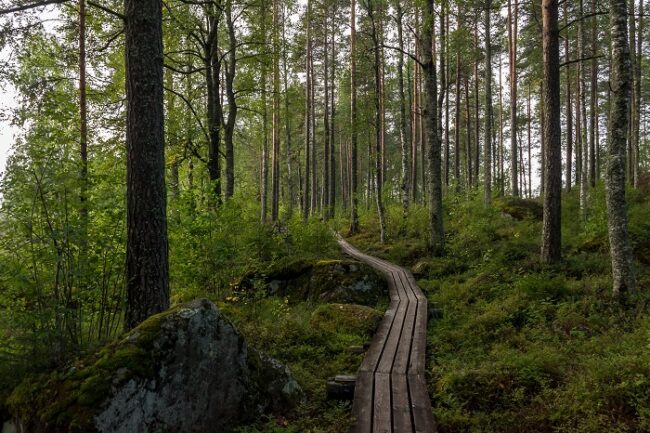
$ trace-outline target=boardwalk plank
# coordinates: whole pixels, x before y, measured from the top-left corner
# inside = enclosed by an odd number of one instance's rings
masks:
[[[426,348],[427,314],[427,301],[410,272],[389,262],[361,253],[343,239],[338,240],[345,253],[367,264],[386,275],[391,302],[375,335],[358,374],[353,411],[356,420],[354,428],[354,433],[436,433],[431,404],[424,379]]]
[[[354,419],[354,424],[353,431],[357,433],[372,433],[372,418],[374,398],[373,386],[374,384],[374,373],[370,372],[358,372],[355,388],[355,395],[353,403],[352,411]]]
[[[390,374],[376,373],[375,376],[373,425],[373,433],[393,433],[392,424],[391,382]]]
[[[413,427],[411,417],[411,406],[407,376],[402,374],[392,374],[392,406],[394,431],[397,433],[413,433]]]

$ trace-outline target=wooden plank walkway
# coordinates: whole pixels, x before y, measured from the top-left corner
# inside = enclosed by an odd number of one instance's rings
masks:
[[[374,336],[371,344],[358,372],[352,411],[355,418],[354,433],[432,433],[436,432],[431,403],[428,394],[424,375],[425,367],[427,320],[427,300],[417,285],[411,273],[396,265],[360,252],[340,237],[339,243],[346,254],[369,265],[386,275],[389,288],[390,304]]]

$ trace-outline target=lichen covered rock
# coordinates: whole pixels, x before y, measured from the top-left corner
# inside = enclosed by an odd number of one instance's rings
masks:
[[[237,290],[244,295],[260,289],[264,290],[271,295],[286,297],[295,302],[308,301],[334,303],[347,303],[373,306],[388,293],[386,279],[368,265],[352,260],[322,260],[317,262],[299,261],[273,269],[265,275],[255,274],[250,274],[244,277],[237,285]]]
[[[289,410],[302,399],[302,391],[285,366],[263,355],[248,349],[245,340],[212,303],[206,300],[197,300],[152,317],[130,332],[118,342],[108,346],[90,359],[64,372],[54,372],[50,376],[26,381],[15,390],[8,400],[12,414],[28,432],[148,432],[202,432],[229,431],[236,426],[256,418],[265,412]]]

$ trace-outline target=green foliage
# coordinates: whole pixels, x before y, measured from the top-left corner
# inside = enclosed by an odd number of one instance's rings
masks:
[[[287,363],[290,369],[307,394],[307,401],[297,409],[296,414],[289,418],[273,418],[242,429],[241,433],[303,432],[307,431],[336,433],[349,431],[350,421],[350,405],[327,401],[325,397],[325,384],[327,379],[338,374],[354,374],[361,362],[363,355],[351,352],[349,346],[359,346],[368,341],[382,313],[372,308],[354,305],[332,304],[311,305],[307,303],[290,304],[286,299],[265,296],[254,303],[233,302],[221,303],[220,307],[247,339],[253,347]]]
[[[600,431],[633,432],[647,431],[650,425],[650,412],[646,409],[650,391],[650,322],[647,318],[647,306],[650,301],[650,273],[645,262],[650,215],[648,196],[635,191],[630,193],[630,229],[638,260],[639,291],[628,307],[621,306],[612,296],[604,195],[604,189],[600,187],[591,192],[586,221],[578,218],[578,196],[574,191],[563,199],[564,261],[555,267],[539,265],[539,239],[542,224],[535,218],[511,218],[501,214],[513,212],[513,205],[524,210],[529,204],[508,199],[495,203],[495,209],[484,209],[480,199],[448,196],[445,203],[448,256],[441,258],[432,258],[404,246],[417,242],[426,231],[394,239],[389,245],[377,245],[377,230],[369,217],[364,222],[363,233],[354,239],[369,250],[412,267],[418,277],[420,286],[428,292],[430,304],[441,312],[430,322],[429,343],[432,353],[429,375],[435,414],[440,430],[447,432],[591,432]],[[419,223],[426,228],[426,214]]]

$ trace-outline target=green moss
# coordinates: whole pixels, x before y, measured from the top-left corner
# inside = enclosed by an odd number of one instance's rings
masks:
[[[156,361],[151,354],[153,343],[160,334],[160,328],[168,317],[184,307],[181,305],[151,317],[117,341],[106,346],[97,353],[78,361],[76,367],[65,371],[55,371],[48,375],[43,375],[25,379],[12,393],[7,400],[7,404],[12,414],[29,425],[41,425],[73,432],[89,432],[94,430],[92,421],[99,404],[107,398],[115,387],[135,377],[153,377],[156,371]]]
[[[347,304],[324,304],[318,306],[312,314],[310,325],[315,329],[327,332],[360,333],[367,335],[371,335],[379,324],[383,315],[380,311],[366,306]]]

